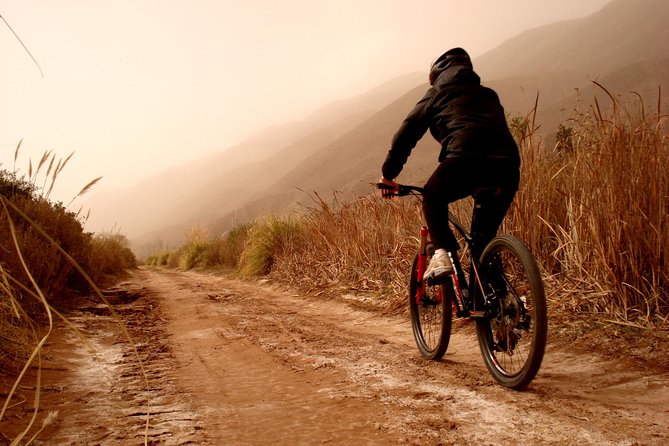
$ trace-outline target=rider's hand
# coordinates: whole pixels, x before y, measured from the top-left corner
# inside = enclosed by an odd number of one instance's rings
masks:
[[[399,190],[399,184],[392,180],[389,180],[383,177],[378,181],[381,183],[391,187],[391,189],[381,189],[381,191],[382,197],[387,198],[392,198],[393,194],[397,193]]]

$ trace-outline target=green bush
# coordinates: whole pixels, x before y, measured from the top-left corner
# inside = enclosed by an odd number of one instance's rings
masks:
[[[291,217],[281,218],[271,216],[264,220],[256,223],[248,230],[248,239],[241,254],[238,265],[240,273],[245,276],[256,276],[265,275],[269,273],[275,260],[294,244],[304,234],[304,225],[302,221]]]
[[[198,242],[190,242],[183,247],[180,251],[179,260],[178,264],[180,269],[185,271],[201,265],[204,261],[204,257],[207,249],[208,244],[203,241]]]
[[[93,275],[92,278],[95,281],[101,280],[102,281],[114,276],[127,269],[136,268],[137,264],[136,258],[128,246],[128,242],[125,236],[118,234],[97,234],[92,238],[91,247],[87,266]]]

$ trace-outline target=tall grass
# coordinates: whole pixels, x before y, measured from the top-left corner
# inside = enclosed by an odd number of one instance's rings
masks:
[[[211,241],[207,246],[204,255],[204,261],[202,266],[207,267],[211,267],[219,265],[225,265],[231,268],[237,267],[240,258],[247,241],[251,225],[246,224],[234,228],[230,231],[222,236]]]
[[[343,289],[391,297],[401,294],[405,287],[404,273],[408,270],[419,242],[416,236],[421,220],[421,211],[417,203],[409,200],[388,202],[374,196],[362,197],[350,202],[340,202],[335,193],[331,203],[315,195],[314,204],[302,218],[303,231],[290,245],[284,247],[281,255],[276,256],[271,272],[272,277],[314,292],[330,289],[339,290]]]
[[[5,417],[10,403],[30,367],[37,367],[32,416],[12,444],[19,444],[30,431],[33,436],[29,444],[41,430],[34,427],[40,411],[41,361],[42,349],[54,328],[54,317],[60,317],[68,325],[68,320],[55,308],[72,308],[75,292],[94,293],[109,306],[107,301],[92,278],[101,279],[134,265],[134,257],[124,244],[122,236],[97,237],[85,232],[79,214],[70,211],[60,203],[49,202],[48,197],[55,181],[68,159],[55,161],[55,156],[48,151],[34,168],[30,161],[27,178],[20,177],[16,169],[12,172],[0,171],[0,366],[15,375],[14,384],[8,391],[0,412],[0,422]],[[43,182],[37,179],[42,168],[46,169]],[[81,194],[85,193],[97,180],[82,189]],[[54,421],[50,413],[43,423]],[[15,151],[15,161],[18,156],[20,143]],[[131,343],[127,330],[123,326],[124,332]]]
[[[180,250],[179,266],[183,270],[187,270],[192,268],[200,263],[204,262],[204,255],[208,245],[208,234],[207,229],[203,226],[195,226],[187,236],[186,242]]]
[[[574,310],[601,312],[627,320],[643,322],[666,320],[669,313],[669,257],[665,253],[669,246],[669,169],[669,151],[666,125],[667,119],[660,114],[659,107],[655,116],[648,116],[640,102],[623,105],[609,94],[610,103],[606,110],[597,102],[589,113],[577,113],[572,121],[570,151],[542,152],[535,147],[528,147],[523,172],[523,187],[509,218],[508,229],[519,233],[539,255],[547,271],[556,275],[562,284],[561,300]]]
[[[640,101],[624,105],[609,94],[607,108],[596,101],[589,111],[575,113],[574,118],[559,127],[556,147],[546,147],[537,135],[532,114],[509,121],[522,151],[521,186],[502,228],[502,232],[516,234],[528,244],[539,261],[548,283],[553,308],[574,312],[593,312],[640,324],[669,322],[669,255],[669,153],[666,115],[646,113]],[[245,229],[247,240],[239,256],[239,269],[246,275],[264,275],[320,294],[324,290],[348,290],[385,297],[390,308],[404,307],[408,271],[418,244],[417,235],[424,218],[417,200],[382,200],[376,194],[341,203],[335,195],[329,202],[315,195],[314,205],[298,217],[269,217]],[[472,206],[471,200],[463,200],[452,207],[464,223],[468,222]]]
[[[271,271],[278,260],[284,258],[290,251],[304,236],[304,230],[301,220],[291,217],[279,218],[270,216],[253,225],[249,230],[248,239],[240,255],[238,267],[240,272],[243,276],[255,276],[267,274]]]
[[[237,267],[243,250],[246,245],[251,224],[245,224],[235,228],[219,237],[211,238],[204,227],[198,226],[191,229],[185,236],[186,241],[181,247],[173,251],[162,251],[147,258],[144,262],[149,266],[161,266],[186,270],[194,268],[217,268],[224,267],[228,269]]]

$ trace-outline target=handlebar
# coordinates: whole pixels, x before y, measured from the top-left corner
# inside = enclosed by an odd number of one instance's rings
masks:
[[[409,185],[402,185],[400,184],[398,189],[393,193],[389,195],[394,196],[420,195],[424,194],[424,189],[421,187]],[[383,183],[377,183],[376,187],[381,190],[393,190],[393,187]]]

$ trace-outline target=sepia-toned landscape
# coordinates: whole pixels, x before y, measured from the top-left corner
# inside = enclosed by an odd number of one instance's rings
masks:
[[[520,189],[500,231],[523,239],[537,260],[546,291],[549,324],[547,351],[537,376],[525,391],[509,390],[495,383],[481,360],[474,321],[454,318],[450,346],[440,362],[422,358],[414,343],[407,301],[410,268],[419,245],[418,230],[424,224],[419,199],[383,200],[374,186],[394,132],[428,87],[426,70],[391,78],[379,74],[375,89],[322,105],[305,118],[268,126],[233,146],[112,191],[97,191],[98,174],[69,204],[53,199],[53,191],[72,161],[50,149],[22,166],[16,164],[26,150],[19,141],[11,150],[15,166],[0,165],[0,444],[206,445],[327,444],[504,445],[526,444],[661,445],[669,443],[669,260],[669,106],[669,4],[662,0],[612,0],[594,14],[526,30],[473,59],[474,69],[499,95],[522,156]],[[428,134],[418,143],[398,182],[422,186],[436,167],[439,146]],[[452,207],[457,216],[468,223],[473,205],[468,198]]]

